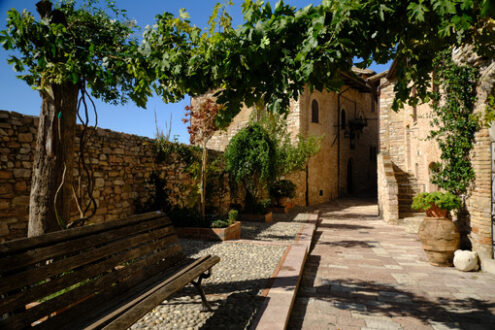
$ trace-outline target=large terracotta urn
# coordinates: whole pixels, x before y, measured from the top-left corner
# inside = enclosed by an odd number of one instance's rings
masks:
[[[452,221],[444,217],[425,217],[419,228],[418,235],[428,260],[432,265],[442,267],[452,266],[452,264],[454,253],[458,248],[460,243],[460,235],[458,229]]]

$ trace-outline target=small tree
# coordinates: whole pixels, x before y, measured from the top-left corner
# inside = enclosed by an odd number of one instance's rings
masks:
[[[188,131],[190,135],[190,143],[202,146],[202,159],[200,175],[200,208],[202,220],[204,220],[206,215],[206,169],[208,153],[207,155],[207,143],[217,129],[216,120],[217,115],[223,106],[217,104],[212,98],[201,98],[196,106],[186,106],[186,118],[183,122],[189,122]]]
[[[242,182],[247,191],[246,204],[246,208],[252,208],[254,212],[261,204],[265,204],[263,200],[270,185],[275,180],[276,168],[276,153],[274,144],[266,130],[260,125],[255,123],[240,130],[231,140],[225,152],[226,168],[232,178],[238,182]]]
[[[88,0],[84,6],[76,8],[74,0],[64,0],[53,10],[50,0],[42,0],[35,5],[41,18],[38,22],[32,14],[26,11],[20,13],[14,9],[9,10],[6,30],[0,31],[0,41],[6,50],[16,50],[21,56],[13,55],[8,59],[15,71],[25,73],[17,76],[39,92],[42,100],[41,111],[34,158],[28,230],[28,236],[34,236],[65,227],[70,215],[70,206],[73,190],[73,148],[75,133],[76,115],[81,102],[86,106],[85,96],[89,98],[89,91],[94,96],[113,103],[123,103],[130,97],[140,106],[144,106],[147,97],[150,93],[148,84],[136,82],[135,77],[139,80],[139,62],[134,59],[137,46],[129,38],[133,30],[133,24],[125,18],[121,20],[120,11],[115,8],[112,2],[108,2],[108,8],[116,17],[111,17],[104,11],[92,6],[95,1]]]

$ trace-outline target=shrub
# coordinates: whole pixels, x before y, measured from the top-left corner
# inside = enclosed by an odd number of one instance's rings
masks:
[[[296,190],[296,186],[292,181],[288,180],[279,180],[272,185],[270,189],[270,196],[274,198],[281,198],[285,197],[292,198],[295,196]]]
[[[243,184],[247,191],[248,195],[246,204],[260,204],[270,183],[274,180],[276,170],[275,147],[267,132],[259,124],[253,124],[240,130],[231,140],[225,152],[226,168],[229,173],[234,180]],[[253,201],[249,201],[250,197]]]
[[[411,207],[416,210],[426,210],[430,209],[432,205],[435,205],[441,209],[450,210],[459,209],[461,205],[461,201],[458,197],[453,194],[449,192],[445,193],[441,192],[436,192],[428,193],[424,192],[415,196],[412,203]]]
[[[238,211],[239,210],[231,209],[228,214],[228,216],[229,222],[233,223],[237,220],[238,216]]]
[[[219,219],[214,221],[211,224],[211,228],[225,228],[229,226],[230,224],[230,222],[226,220]]]

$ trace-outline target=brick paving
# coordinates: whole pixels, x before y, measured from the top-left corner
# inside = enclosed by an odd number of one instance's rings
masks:
[[[451,268],[432,267],[427,261],[416,235],[407,233],[402,227],[387,224],[378,218],[376,203],[369,200],[345,199],[323,205],[319,208],[321,217],[313,239],[312,249],[305,265],[303,276],[289,322],[288,329],[491,329],[495,329],[495,275],[479,272],[464,273]]]

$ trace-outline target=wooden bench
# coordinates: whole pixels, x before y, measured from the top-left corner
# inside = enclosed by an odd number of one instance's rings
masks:
[[[174,293],[191,283],[198,289],[203,303],[202,309],[209,309],[200,280],[209,276],[211,268],[221,259],[217,256],[208,256],[193,260],[184,256],[170,220],[160,212],[150,212],[121,220],[65,230],[36,237],[16,240],[0,245],[0,329],[15,329],[31,327],[42,329],[101,329],[126,329]]]

